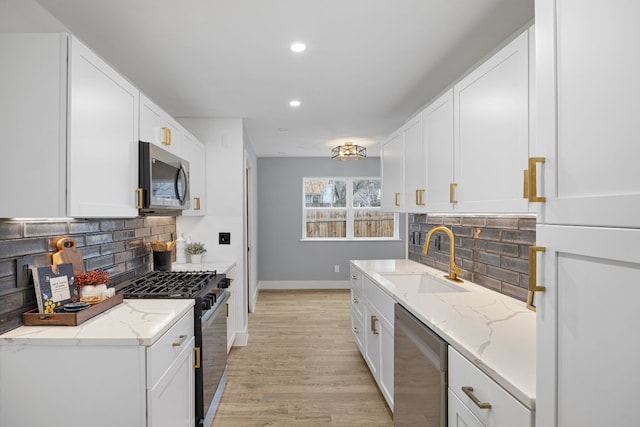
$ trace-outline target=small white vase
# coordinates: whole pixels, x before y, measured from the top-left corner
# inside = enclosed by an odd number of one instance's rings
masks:
[[[196,264],[200,264],[202,259],[202,254],[192,254],[191,253],[190,258],[191,263]]]
[[[104,293],[108,292],[106,284],[101,284],[97,285],[92,285],[84,286],[80,288],[80,298],[92,297],[97,296],[102,297]]]

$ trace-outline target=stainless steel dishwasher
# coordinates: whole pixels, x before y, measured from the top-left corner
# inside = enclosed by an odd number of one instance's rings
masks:
[[[447,427],[447,343],[399,304],[395,304],[394,340],[394,427]]]

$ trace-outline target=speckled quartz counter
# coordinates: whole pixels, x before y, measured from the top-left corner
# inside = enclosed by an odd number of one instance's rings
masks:
[[[236,261],[217,261],[215,262],[211,262],[196,264],[189,263],[179,264],[175,263],[171,266],[173,271],[215,271],[220,274],[228,274],[236,265]]]
[[[439,293],[435,292],[423,293],[397,285],[383,276],[384,273],[399,274],[427,273],[445,280],[446,273],[409,260],[356,260],[351,263],[397,302],[403,306],[522,403],[530,409],[535,409],[535,342],[536,338],[535,313],[525,308],[525,303],[469,282],[455,283],[465,291],[457,292]]]
[[[22,326],[0,336],[0,345],[7,344],[12,344],[56,346],[61,345],[100,346],[120,346],[133,345],[150,346],[155,342],[179,319],[193,307],[194,300],[188,299],[125,299],[123,303],[116,306],[77,326]]]

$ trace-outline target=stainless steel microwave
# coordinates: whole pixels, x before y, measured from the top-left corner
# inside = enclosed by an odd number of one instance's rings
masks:
[[[141,215],[179,215],[183,209],[188,209],[190,204],[189,177],[189,163],[162,148],[146,142],[139,141],[139,173],[138,206]]]

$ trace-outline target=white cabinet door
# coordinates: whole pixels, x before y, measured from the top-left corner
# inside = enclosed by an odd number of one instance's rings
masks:
[[[424,149],[426,153],[427,165],[426,169],[427,175],[425,200],[427,212],[436,213],[446,213],[454,210],[455,204],[451,203],[450,194],[451,185],[454,181],[454,124],[453,89],[450,89],[426,108],[422,114]]]
[[[507,213],[528,212],[528,201],[523,198],[523,170],[527,169],[527,160],[529,156],[529,41],[528,32],[524,32],[492,57],[454,86],[455,142],[455,164],[457,210],[461,212],[496,212]]]
[[[402,132],[398,132],[391,136],[389,140],[382,145],[381,152],[382,197],[382,211],[387,212],[402,212],[405,206],[404,181],[404,145]]]
[[[193,427],[195,422],[195,391],[193,361],[193,350],[195,339],[193,336],[178,357],[154,387],[148,391],[148,427]]]
[[[582,227],[539,225],[537,229],[537,244],[546,248],[545,252],[538,255],[539,265],[538,285],[547,287],[544,292],[535,294],[537,309],[537,353],[536,422],[538,427],[613,426],[637,425],[636,395],[640,366],[637,359],[640,352],[640,337],[638,333],[637,302],[640,298],[640,230],[597,227]]]
[[[235,295],[235,287],[233,284],[226,289],[229,293],[229,296],[226,302],[227,318],[227,352],[229,352],[234,343],[236,334],[235,329],[235,322],[234,309],[236,296]]]
[[[621,0],[586,2],[578,0],[537,0],[536,7],[537,83],[538,87],[539,155],[546,158],[544,165],[538,167],[544,175],[544,188],[541,195],[547,198],[546,205],[540,214],[544,223],[623,227],[640,227],[640,169],[637,162],[640,157],[639,133],[637,123],[640,112],[640,62],[638,54],[640,3]]]
[[[192,135],[186,131],[183,131],[182,137],[182,155],[183,159],[189,162],[190,196],[190,208],[182,212],[182,216],[203,216],[206,214],[205,201],[205,146]]]
[[[447,404],[448,410],[448,427],[485,427],[458,398],[449,388],[448,391],[448,400]]]
[[[140,93],[139,106],[139,140],[163,147],[162,140],[167,136],[166,133],[163,129],[165,126],[164,117],[165,113],[161,108],[148,98],[144,94]]]
[[[66,216],[66,74],[67,38],[65,34],[0,34],[0,55],[2,59],[0,85],[0,126],[3,138],[1,151],[3,161],[0,170],[0,182],[4,183],[0,188],[0,218],[53,218]]]
[[[394,393],[394,330],[393,325],[386,321],[386,319],[382,319],[379,323],[379,329],[380,337],[379,341],[380,347],[380,355],[379,386],[391,410],[393,411]]]
[[[136,199],[138,156],[138,123],[139,91],[90,50],[76,39],[71,36],[70,41],[68,119],[68,177],[67,181],[68,195],[68,215],[74,217],[137,217]]]
[[[418,114],[403,126],[402,131],[404,141],[405,183],[403,194],[406,194],[405,207],[404,211],[409,212],[423,212],[425,208],[426,181],[427,165],[424,153],[422,123],[422,115]]]
[[[365,304],[364,317],[365,338],[364,343],[365,350],[364,357],[374,378],[375,378],[378,383],[380,360],[380,336],[379,331],[380,327],[379,322],[379,315],[369,304]]]

